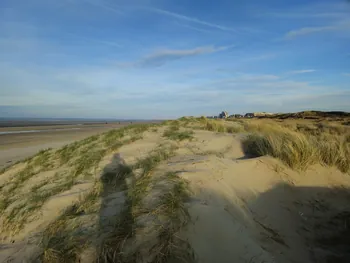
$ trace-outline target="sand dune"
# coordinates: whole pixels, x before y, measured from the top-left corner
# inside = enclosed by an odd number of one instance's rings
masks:
[[[190,131],[197,125],[173,130],[187,139],[171,139],[163,134],[170,126],[154,125],[141,128],[134,127],[97,136],[56,151],[43,152],[25,163],[16,164],[0,176],[1,202],[2,213],[0,218],[1,232],[0,262],[197,262],[202,263],[221,262],[287,262],[348,262],[347,242],[340,232],[348,230],[341,227],[348,221],[350,176],[333,167],[327,167],[315,164],[302,171],[293,170],[279,160],[266,156],[251,158],[242,151],[241,141],[245,134],[219,133],[194,129],[193,135]]]

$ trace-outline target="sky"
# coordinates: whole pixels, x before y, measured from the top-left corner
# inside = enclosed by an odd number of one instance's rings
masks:
[[[191,0],[0,0],[0,117],[19,117],[163,119],[192,115],[215,115],[224,110],[232,114],[258,111],[277,112],[292,112],[306,110],[337,110],[350,111],[350,0],[264,0],[219,0],[213,1]]]

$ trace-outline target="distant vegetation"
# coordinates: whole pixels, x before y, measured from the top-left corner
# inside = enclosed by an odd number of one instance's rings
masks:
[[[216,119],[208,119],[205,117],[198,118],[183,118],[180,120],[190,127],[216,132],[237,133],[249,133],[242,142],[242,146],[247,155],[258,156],[269,155],[279,159],[292,168],[300,170],[304,170],[311,165],[318,163],[329,166],[334,166],[343,172],[350,173],[350,127],[341,123],[337,122],[330,123],[311,120],[303,123],[282,121],[251,119],[230,119],[224,120]],[[315,114],[319,114],[319,112],[304,112],[303,116]],[[340,113],[346,117],[348,113]]]

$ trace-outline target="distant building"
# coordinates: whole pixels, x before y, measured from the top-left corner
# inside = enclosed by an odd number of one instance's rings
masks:
[[[254,113],[247,113],[243,116],[246,118],[253,118],[254,117]]]
[[[237,118],[243,118],[243,115],[239,114],[235,114],[234,117]]]
[[[228,113],[229,112],[223,111],[219,114],[218,118],[225,119],[229,116]]]

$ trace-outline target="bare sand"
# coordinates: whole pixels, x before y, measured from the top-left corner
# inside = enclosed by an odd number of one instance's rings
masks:
[[[315,165],[303,172],[293,171],[277,160],[270,157],[248,158],[241,149],[240,135],[195,131],[193,141],[173,142],[161,136],[165,128],[161,127],[156,132],[146,131],[141,138],[105,155],[94,172],[94,180],[106,173],[115,173],[119,164],[131,165],[148,155],[160,145],[177,146],[175,155],[152,170],[152,178],[160,178],[163,173],[173,172],[188,182],[191,194],[185,205],[191,220],[175,234],[187,242],[197,263],[248,263],[274,262],[283,263],[313,263],[342,262],[334,261],[345,248],[325,244],[340,228],[333,219],[336,215],[350,211],[349,201],[350,177],[336,169]],[[10,258],[15,262],[33,259],[41,248],[28,241],[29,237],[41,231],[57,218],[63,210],[71,204],[79,201],[83,193],[93,189],[93,180],[82,179],[79,184],[75,185],[70,189],[51,197],[31,219],[37,219],[26,222],[20,233],[14,235],[3,230],[0,235],[3,244],[0,248],[0,262],[5,262]],[[103,238],[110,236],[114,229],[104,222],[114,222],[120,216],[125,199],[124,190],[113,191],[110,189],[101,201],[99,213],[82,214],[84,231],[94,231],[89,237],[94,239],[80,256],[80,262],[92,262],[96,257],[97,247]],[[135,217],[135,236],[125,241],[125,254],[137,253],[137,262],[153,262],[157,252],[150,249],[158,241],[153,219],[154,213]],[[60,183],[50,178],[64,166],[51,171],[38,173],[26,183],[32,187],[46,178],[51,186]],[[148,208],[162,199],[162,189],[167,189],[168,185],[161,182],[161,188],[155,187],[156,191],[147,191],[144,205]],[[103,131],[103,128],[77,134],[55,135],[57,144]],[[0,177],[0,186],[4,187],[7,181],[23,167],[18,164]],[[17,196],[25,196],[26,191],[24,186],[18,190]],[[45,143],[49,144],[49,135]],[[18,197],[15,202],[20,202]]]

